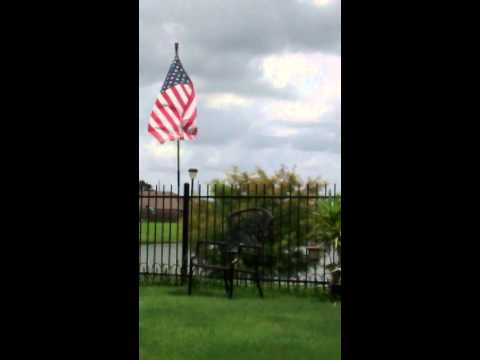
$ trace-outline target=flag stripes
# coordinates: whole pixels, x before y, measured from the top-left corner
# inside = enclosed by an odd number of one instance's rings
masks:
[[[155,101],[150,116],[148,127],[148,132],[163,144],[168,141],[183,140],[192,140],[196,138],[197,134],[196,120],[197,116],[197,105],[196,94],[193,84],[184,70],[177,56],[170,68],[161,91]]]

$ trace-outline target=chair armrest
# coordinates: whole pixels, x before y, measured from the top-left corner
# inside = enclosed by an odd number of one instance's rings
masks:
[[[209,246],[208,245],[220,247],[225,245],[225,243],[221,241],[214,242],[212,241],[201,240],[196,243],[196,249],[198,253],[200,250],[200,248],[201,244],[203,247]]]

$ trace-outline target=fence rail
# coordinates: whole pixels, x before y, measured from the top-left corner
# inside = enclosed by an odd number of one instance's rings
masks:
[[[266,185],[261,186],[248,184],[243,186],[209,185],[203,187],[199,184],[195,190],[190,188],[189,184],[185,184],[183,191],[173,192],[173,186],[161,186],[149,191],[139,188],[139,274],[150,276],[173,277],[176,281],[180,281],[188,265],[188,260],[198,241],[219,241],[226,235],[228,216],[233,212],[250,207],[261,207],[270,211],[274,216],[273,241],[268,245],[272,259],[270,266],[264,273],[263,281],[277,286],[288,286],[297,284],[312,285],[324,285],[328,282],[330,265],[339,263],[340,255],[332,245],[322,240],[319,228],[318,218],[322,204],[330,203],[341,200],[335,187],[331,188],[308,185],[301,187]],[[237,276],[236,283],[248,284],[250,279]],[[206,273],[196,273],[199,277],[213,278],[216,274]],[[313,249],[321,249],[321,256],[315,256]],[[162,217],[164,213],[178,215]]]

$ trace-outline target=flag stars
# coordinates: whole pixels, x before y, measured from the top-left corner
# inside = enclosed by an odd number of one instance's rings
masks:
[[[175,59],[171,65],[165,81],[162,87],[162,91],[166,90],[170,87],[180,84],[180,83],[187,84],[191,81],[188,76],[184,70],[179,60],[180,59]]]

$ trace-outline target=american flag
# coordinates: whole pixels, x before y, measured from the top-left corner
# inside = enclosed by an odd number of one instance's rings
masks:
[[[196,124],[197,111],[196,106],[196,93],[192,82],[183,67],[177,55],[170,67],[160,93],[156,99],[150,117],[148,127],[148,132],[154,136],[162,144],[167,141],[184,140],[192,140],[196,138],[198,131]]]

